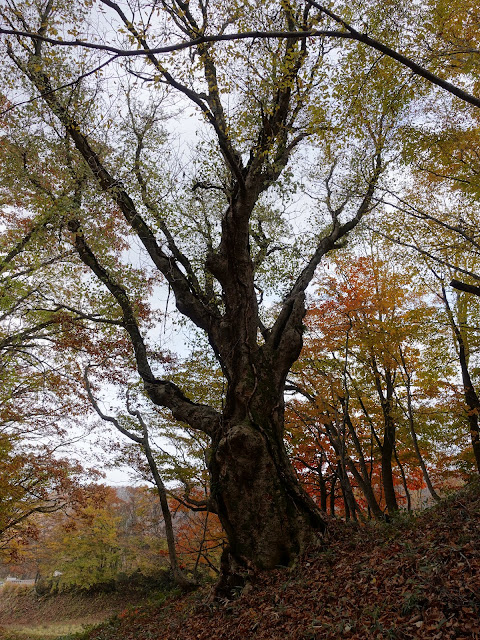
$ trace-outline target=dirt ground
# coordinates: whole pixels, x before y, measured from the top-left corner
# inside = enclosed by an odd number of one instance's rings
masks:
[[[53,596],[38,596],[33,588],[29,586],[7,584],[0,588],[0,640],[5,640],[18,637],[24,640],[40,640],[54,638],[81,631],[89,626],[97,624],[126,609],[126,599],[125,594],[113,593],[109,594],[85,595],[63,593]],[[134,600],[140,603],[141,598],[128,598],[128,603],[132,604]]]

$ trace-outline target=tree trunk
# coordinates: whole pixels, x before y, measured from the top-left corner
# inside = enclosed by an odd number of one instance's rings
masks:
[[[381,451],[381,461],[383,484],[385,499],[388,512],[390,515],[398,510],[393,478],[392,462],[395,440],[395,426],[390,419],[385,426],[384,435],[384,439]]]
[[[333,421],[325,421],[325,427],[327,435],[336,455],[338,461],[337,472],[339,479],[344,502],[346,520],[349,520],[351,516],[356,519],[357,506],[348,474],[346,469],[346,465],[349,459],[348,455],[346,455],[345,447],[342,436]]]
[[[396,462],[401,474],[406,500],[407,507],[407,511],[411,512],[411,498],[405,473],[402,465],[399,459],[396,447],[394,447],[394,455]]]
[[[371,361],[375,379],[376,386],[382,409],[384,420],[384,435],[383,442],[380,448],[381,454],[381,460],[382,476],[385,499],[388,512],[390,515],[398,510],[398,506],[395,492],[392,465],[392,459],[395,445],[396,431],[396,426],[393,415],[393,400],[394,390],[392,372],[387,368],[384,375],[386,387],[385,394],[383,389],[380,375],[375,358],[372,356]]]
[[[318,509],[298,483],[286,455],[282,441],[253,422],[246,421],[239,424],[231,425],[226,432],[213,446],[210,465],[212,496],[216,502],[219,518],[228,536],[229,546],[225,552],[222,567],[222,577],[216,590],[227,595],[237,586],[241,586],[249,570],[274,568],[279,565],[287,567],[304,548],[315,540],[314,531],[324,531],[325,523]]]
[[[462,378],[464,389],[464,395],[467,408],[467,414],[473,451],[478,474],[480,472],[480,448],[479,425],[480,401],[474,387],[468,370],[468,366],[464,347],[459,342],[459,355],[462,373]]]
[[[471,379],[468,367],[468,359],[467,348],[461,331],[455,320],[454,316],[449,304],[444,287],[442,286],[443,299],[453,332],[457,341],[459,361],[460,362],[465,401],[467,408],[467,414],[473,451],[478,474],[480,471],[480,441],[479,426],[480,400],[476,392]]]
[[[413,408],[411,386],[411,377],[409,371],[408,373],[406,362],[402,351],[400,348],[400,354],[404,371],[407,396],[407,412],[410,431],[416,455],[422,470],[423,477],[431,496],[435,501],[439,501],[440,497],[435,490],[431,481],[422,455],[420,449],[415,428],[414,413]]]
[[[327,491],[326,482],[324,477],[322,468],[323,460],[323,454],[322,458],[317,468],[318,481],[320,490],[320,506],[322,511],[326,513],[327,511]]]
[[[182,571],[178,563],[175,545],[175,540],[172,519],[165,486],[161,477],[151,449],[147,435],[145,433],[143,447],[155,484],[160,503],[165,526],[165,530],[170,564],[175,583],[183,589],[188,590],[195,587],[196,583],[187,578]]]
[[[337,473],[336,468],[332,473],[331,485],[330,492],[330,514],[333,518],[335,515],[335,491],[337,479]]]
[[[284,388],[288,372],[300,353],[302,346],[303,319],[305,314],[305,297],[303,293],[292,298],[272,329],[264,332],[265,344],[258,344],[259,325],[257,302],[248,239],[248,214],[256,195],[246,194],[229,210],[222,221],[224,233],[220,249],[209,265],[210,270],[223,286],[225,305],[224,319],[211,338],[212,345],[217,350],[227,382],[225,401],[220,422],[212,430],[212,449],[209,461],[212,497],[229,542],[222,561],[222,574],[216,591],[228,595],[245,580],[245,572],[290,564],[306,546],[317,539],[316,533],[325,531],[325,518],[313,500],[300,485],[284,447]]]
[[[369,515],[373,515],[375,519],[380,520],[384,519],[384,515],[376,499],[370,480],[365,481],[362,476],[358,471],[355,464],[351,458],[347,458],[347,463],[349,468],[365,498],[367,501],[368,507],[370,511]]]
[[[361,470],[361,476],[358,471],[351,457],[347,458],[347,463],[366,499],[371,512],[376,519],[383,519],[384,515],[376,499],[371,483],[371,478],[368,472],[362,448],[355,429],[350,417],[349,412],[344,409],[346,424],[352,437],[356,451],[359,457],[359,461]]]

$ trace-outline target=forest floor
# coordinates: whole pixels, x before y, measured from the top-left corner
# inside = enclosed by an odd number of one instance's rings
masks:
[[[161,605],[130,606],[106,622],[76,637],[82,640],[361,640],[369,639],[480,640],[480,486],[478,481],[417,516],[401,516],[392,523],[361,525],[332,521],[321,548],[305,554],[295,567],[262,573],[233,601],[213,602],[210,586],[184,596],[173,596]]]

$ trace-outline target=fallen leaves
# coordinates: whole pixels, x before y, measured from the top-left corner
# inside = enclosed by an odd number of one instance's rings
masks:
[[[362,526],[335,521],[331,523],[324,551],[311,551],[294,567],[260,574],[252,586],[232,602],[212,603],[206,590],[172,601],[165,607],[146,610],[138,618],[130,617],[109,633],[108,628],[102,627],[89,633],[88,640],[213,640],[359,640],[372,639],[413,640],[480,640],[480,486],[476,485],[422,514],[413,522],[406,520],[395,524]]]

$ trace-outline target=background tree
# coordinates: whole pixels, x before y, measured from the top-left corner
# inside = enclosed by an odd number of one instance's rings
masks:
[[[36,536],[38,532],[33,515],[40,513],[52,513],[82,501],[81,483],[83,470],[80,466],[54,456],[47,448],[40,448],[35,452],[23,452],[10,437],[0,436],[0,460],[2,468],[2,475],[0,479],[0,550],[14,556],[27,538]]]
[[[439,309],[432,301],[428,288],[421,290],[416,283],[409,264],[408,272],[402,271],[401,262],[389,265],[379,256],[355,257],[346,253],[333,261],[333,274],[326,274],[308,316],[309,331],[302,355],[294,370],[292,389],[301,394],[290,403],[289,417],[295,455],[299,463],[316,475],[321,488],[327,476],[339,482],[342,490],[346,514],[355,516],[358,503],[352,493],[352,488],[361,489],[371,514],[381,518],[384,500],[390,513],[396,509],[397,497],[395,485],[403,484],[403,498],[410,506],[410,491],[425,484],[434,500],[438,498],[429,472],[439,473],[447,461],[447,443],[439,447],[442,414],[451,409],[444,403],[454,372],[448,358],[449,336],[444,327],[432,336],[431,326],[441,327]],[[388,429],[392,429],[391,463],[397,467],[396,474],[390,465],[385,465],[385,439],[388,435]],[[386,501],[390,485],[394,488],[395,500]],[[425,458],[433,467],[428,472]],[[323,503],[327,505],[325,485]],[[385,498],[378,489],[383,485]],[[455,417],[452,411],[452,429]]]
[[[31,558],[45,588],[53,590],[110,590],[127,586],[132,589],[141,587],[141,580],[157,579],[168,572],[168,566],[164,522],[154,494],[145,487],[124,487],[116,489],[101,485],[89,485],[84,500],[76,509],[70,509],[50,519],[43,528],[38,542],[30,544],[25,550],[24,555]]]
[[[409,188],[403,195],[391,193],[386,202],[397,210],[397,219],[383,226],[383,231],[377,226],[377,232],[416,253],[411,259],[419,262],[419,272],[424,280],[428,282],[433,293],[441,299],[446,312],[445,324],[450,325],[456,346],[456,357],[463,384],[463,393],[469,417],[471,441],[477,468],[479,457],[478,451],[479,443],[475,421],[479,409],[473,379],[469,369],[470,353],[473,367],[475,362],[478,338],[477,323],[477,306],[478,256],[478,228],[475,190],[470,181],[461,179],[458,167],[450,165],[451,175],[445,175],[435,170],[446,166],[440,153],[435,169],[431,160],[419,168],[414,166],[415,194]],[[460,293],[452,298],[448,284]],[[450,188],[449,182],[454,183],[454,190]]]

